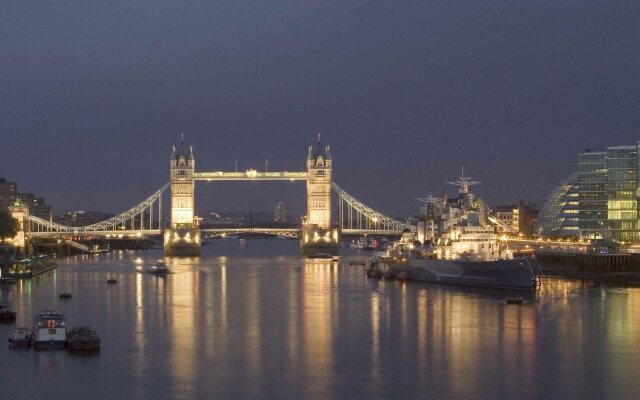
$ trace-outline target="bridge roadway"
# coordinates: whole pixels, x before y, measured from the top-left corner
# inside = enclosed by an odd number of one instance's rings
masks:
[[[110,230],[106,231],[93,231],[89,230],[85,231],[80,228],[74,231],[62,232],[49,231],[31,232],[26,232],[29,238],[100,238],[113,239],[132,238],[138,238],[161,235],[162,231],[158,229],[121,230],[117,231]],[[293,238],[299,238],[300,229],[296,228],[269,228],[252,227],[248,228],[209,228],[200,230],[203,238],[210,238],[220,236],[239,234],[259,234],[279,236],[285,236]],[[345,236],[354,235],[366,235],[397,236],[402,233],[394,230],[356,229],[343,229],[341,233]]]
[[[307,181],[309,176],[308,172],[289,172],[285,171],[281,172],[261,172],[251,169],[244,172],[225,172],[221,171],[207,172],[194,172],[193,177],[195,181],[254,181],[258,180],[263,181]]]
[[[93,237],[118,239],[125,238],[139,238],[147,236],[161,235],[162,231],[158,229],[126,230],[116,230],[101,231],[83,230],[79,229],[77,230],[64,232],[48,231],[31,231],[26,233],[27,237],[32,238],[89,238]]]

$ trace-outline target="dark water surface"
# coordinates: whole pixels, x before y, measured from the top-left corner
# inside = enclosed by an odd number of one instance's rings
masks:
[[[161,251],[115,253],[95,258],[80,257],[63,260],[57,271],[11,286],[0,286],[0,302],[17,310],[19,323],[30,326],[32,315],[43,309],[54,309],[66,315],[68,326],[92,325],[103,339],[100,355],[81,356],[59,351],[10,350],[6,345],[0,346],[0,399],[181,399],[204,398],[337,399],[370,398],[433,399],[640,399],[640,289],[617,289],[563,281],[552,282],[556,292],[526,306],[504,305],[507,294],[417,283],[366,280],[361,267],[348,265],[353,256],[344,255],[339,264],[323,260],[306,260],[299,256],[297,242],[280,240],[226,240],[203,247],[203,258],[168,260],[173,275],[161,279],[144,272],[146,267],[160,257]],[[0,325],[0,336],[5,342],[14,324]],[[73,299],[58,299],[58,292],[71,291]],[[117,285],[106,285],[108,277],[119,279]]]

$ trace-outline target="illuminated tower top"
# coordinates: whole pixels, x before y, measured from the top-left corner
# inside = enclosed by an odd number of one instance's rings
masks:
[[[308,169],[317,168],[323,168],[332,169],[332,161],[330,153],[330,146],[326,146],[323,151],[320,138],[320,134],[318,134],[318,138],[317,147],[314,153],[313,146],[309,146],[308,150],[307,165]]]
[[[192,146],[185,147],[183,136],[181,138],[181,143],[179,148],[177,150],[175,144],[172,148],[172,153],[170,161],[172,167],[181,167],[194,168],[194,159],[193,150]]]

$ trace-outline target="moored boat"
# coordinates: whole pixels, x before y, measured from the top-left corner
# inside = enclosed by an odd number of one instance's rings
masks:
[[[455,285],[529,291],[535,290],[535,276],[529,260],[525,258],[518,258],[514,259],[486,261],[470,261],[427,259],[409,259],[409,266],[394,266],[393,269],[397,271],[398,277],[402,274],[404,279]]]
[[[90,327],[75,327],[67,333],[67,348],[72,351],[91,351],[100,350],[101,340],[95,331]]]
[[[3,305],[0,305],[0,323],[5,322],[14,322],[16,318],[16,312],[10,309]]]
[[[311,254],[306,256],[306,258],[313,259],[331,259],[334,257],[330,254],[326,253],[314,253],[316,254]]]
[[[64,316],[53,311],[48,311],[43,311],[34,317],[34,325],[31,340],[35,350],[54,349],[61,349],[65,347],[67,338],[66,337],[66,325]]]
[[[159,276],[164,276],[168,274],[169,273],[169,269],[163,264],[161,263],[157,263],[159,264],[152,265],[148,270],[148,272],[154,275]]]
[[[27,328],[21,327],[14,328],[12,333],[9,337],[9,348],[22,347],[29,347],[30,343],[30,333]]]
[[[419,244],[411,232],[404,233],[402,238],[384,259],[390,264],[389,273],[402,280],[411,280],[454,285],[514,290],[534,291],[536,287],[536,276],[535,272],[538,268],[534,259],[526,258],[513,258],[509,249],[502,249],[493,226],[465,224],[452,227],[447,237],[439,238],[435,243]]]

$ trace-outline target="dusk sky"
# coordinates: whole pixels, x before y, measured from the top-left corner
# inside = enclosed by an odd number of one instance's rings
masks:
[[[240,168],[264,169],[265,157],[271,170],[304,171],[307,148],[321,131],[323,143],[332,146],[335,182],[360,200],[390,215],[415,215],[420,204],[414,198],[442,192],[446,180],[455,180],[464,162],[466,173],[483,182],[474,190],[493,205],[523,200],[541,202],[557,182],[576,169],[576,154],[586,148],[635,143],[640,137],[640,1],[408,1],[177,2],[155,1],[53,2],[3,1],[0,5],[0,175],[17,182],[19,190],[43,195],[56,213],[76,209],[117,212],[133,206],[168,181],[170,148],[182,134],[194,148],[197,170],[233,170],[236,157]],[[295,213],[305,208],[305,183],[197,183],[196,208],[199,213],[209,210],[270,210],[275,202],[284,199]]]

